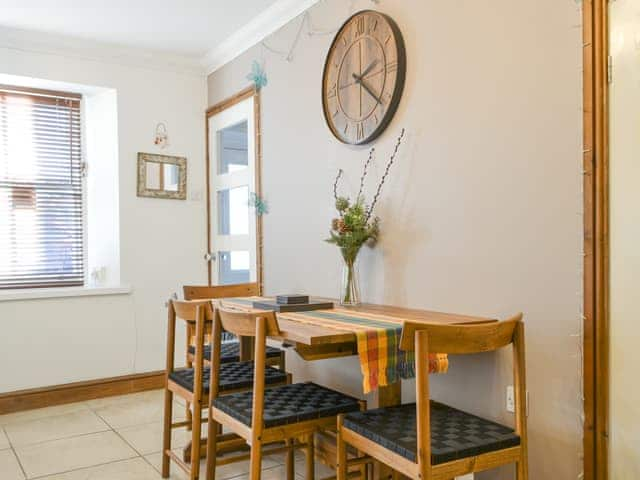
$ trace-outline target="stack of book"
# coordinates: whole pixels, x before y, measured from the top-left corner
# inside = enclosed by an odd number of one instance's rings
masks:
[[[277,295],[274,300],[257,301],[253,302],[253,309],[272,310],[278,312],[296,312],[317,310],[330,309],[334,306],[332,302],[321,300],[315,300],[306,295],[294,294],[296,295]]]

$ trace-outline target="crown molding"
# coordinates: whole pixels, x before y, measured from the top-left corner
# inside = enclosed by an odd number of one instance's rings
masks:
[[[184,56],[151,50],[113,45],[75,37],[4,27],[0,27],[0,48],[42,54],[54,55],[91,61],[96,61],[134,67],[199,75],[203,75],[206,73],[202,66],[202,61],[199,57]]]
[[[244,26],[236,31],[224,41],[207,53],[201,61],[207,75],[212,73],[260,42],[317,3],[320,0],[279,0]]]

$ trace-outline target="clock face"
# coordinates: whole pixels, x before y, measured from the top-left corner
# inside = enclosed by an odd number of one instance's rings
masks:
[[[362,11],[351,17],[341,28],[336,36],[328,54],[324,69],[322,94],[324,114],[331,131],[340,141],[350,144],[364,144],[370,142],[382,133],[389,123],[395,112],[399,103],[404,85],[406,66],[406,57],[402,36],[394,21],[386,15],[373,11]]]

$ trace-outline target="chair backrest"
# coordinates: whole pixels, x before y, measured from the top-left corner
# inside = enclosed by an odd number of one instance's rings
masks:
[[[526,450],[526,392],[523,314],[519,314],[506,321],[477,325],[440,325],[405,322],[399,347],[406,351],[415,351],[416,363],[417,442],[418,457],[417,462],[421,478],[427,480],[431,478],[431,439],[429,381],[429,363],[427,359],[430,353],[470,354],[493,351],[509,345],[513,345],[513,363],[515,399],[516,432],[521,438],[521,445]]]
[[[183,286],[183,293],[185,300],[213,299],[222,298],[255,296],[259,295],[259,287],[257,283],[247,283],[243,284],[228,285],[214,286]]]
[[[211,301],[180,301],[171,299],[168,303],[167,343],[166,356],[166,371],[168,376],[175,368],[175,343],[176,319],[179,318],[187,322],[188,328],[188,337],[191,337],[193,328],[195,326],[195,343],[196,353],[195,365],[199,375],[201,375],[204,359],[204,340],[206,327],[206,323],[212,321],[214,317],[213,307]]]
[[[216,314],[219,319],[224,330],[237,336],[248,337],[257,337],[257,320],[263,318],[265,321],[265,336],[276,336],[280,334],[279,326],[274,311],[243,312],[231,309],[225,306],[223,302],[218,301],[215,307]]]
[[[400,348],[406,351],[411,351],[415,349],[416,341],[416,332],[424,331],[428,337],[429,351],[435,353],[470,354],[493,351],[511,344],[516,326],[522,319],[522,313],[504,322],[495,322],[478,325],[449,325],[427,324],[412,322],[405,322],[403,326]]]
[[[172,300],[171,303],[176,316],[177,317],[189,322],[193,322],[197,321],[198,309],[201,308],[203,312],[203,320],[209,321],[213,320],[213,310],[211,301],[202,300],[196,301],[186,301]]]
[[[243,312],[226,307],[221,300],[215,303],[215,317],[213,323],[212,341],[213,351],[211,362],[211,371],[209,393],[211,399],[216,398],[219,390],[220,355],[221,337],[223,330],[242,337],[254,337],[254,371],[252,413],[252,438],[256,441],[260,436],[263,429],[266,358],[266,340],[268,336],[280,335],[280,331],[275,313],[271,311]]]

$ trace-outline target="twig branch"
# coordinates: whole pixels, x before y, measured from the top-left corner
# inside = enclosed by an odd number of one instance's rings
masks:
[[[335,179],[333,186],[334,199],[337,201],[338,198],[337,191],[338,182],[341,177],[343,173],[343,169],[339,169],[338,173]]]
[[[380,195],[383,186],[389,173],[391,167],[395,159],[401,143],[405,133],[405,129],[403,128],[398,138],[393,152],[387,165],[384,173],[378,186],[377,190],[370,207],[367,212],[366,222],[369,221],[373,213],[375,207]]]
[[[368,172],[368,169],[373,157],[375,151],[375,147],[374,147],[370,149],[368,160],[366,161],[360,181],[360,187],[356,200],[357,201],[359,200],[363,192],[365,179]]]

